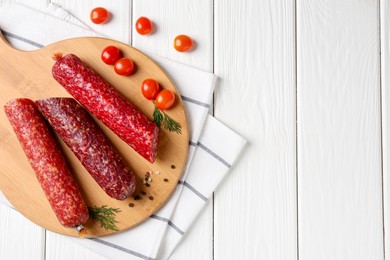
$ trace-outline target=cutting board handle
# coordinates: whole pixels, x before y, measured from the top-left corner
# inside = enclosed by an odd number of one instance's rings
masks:
[[[0,29],[0,54],[5,55],[8,57],[10,57],[10,52],[13,55],[23,54],[24,51],[19,50],[14,48],[7,40],[4,35],[4,34]]]
[[[0,47],[6,46],[8,47],[12,47],[10,48],[15,49],[10,45],[12,44],[9,44],[5,37],[3,33],[4,32],[0,30]]]

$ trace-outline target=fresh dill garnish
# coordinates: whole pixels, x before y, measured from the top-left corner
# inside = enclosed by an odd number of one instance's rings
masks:
[[[155,104],[154,109],[153,115],[154,121],[160,128],[163,120],[163,115],[159,110]]]
[[[163,111],[164,119],[162,123],[163,127],[164,128],[171,132],[175,132],[179,134],[181,134],[181,125],[177,122],[175,121],[171,118],[164,112]]]
[[[155,106],[153,114],[154,121],[158,126],[163,128],[171,132],[175,132],[179,134],[181,134],[181,125],[170,117],[163,111],[162,112],[158,109],[156,105]]]
[[[118,222],[115,218],[116,213],[118,213],[122,211],[118,208],[108,208],[107,205],[104,205],[100,207],[95,206],[93,208],[88,206],[88,209],[90,217],[99,221],[100,225],[100,227],[102,227],[106,230],[108,230],[119,231],[119,230],[116,225]]]

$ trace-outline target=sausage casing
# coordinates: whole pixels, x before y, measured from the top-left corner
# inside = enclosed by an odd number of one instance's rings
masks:
[[[73,98],[47,98],[36,102],[37,107],[52,127],[60,136],[103,190],[111,197],[119,200],[123,200],[130,196],[134,191],[136,186],[136,179],[130,168],[126,164],[123,159],[92,118]]]
[[[51,206],[60,223],[66,227],[75,227],[79,226],[87,221],[89,217],[88,209],[84,201],[76,183],[67,165],[63,155],[56,141],[46,123],[36,107],[34,102],[29,99],[22,98],[9,101],[5,106],[4,109],[7,116],[22,147]]]
[[[82,61],[76,55],[68,54],[57,61],[52,68],[52,75],[74,98],[106,125],[137,152],[152,163],[156,160],[159,135],[159,128],[154,122],[150,120],[132,103],[122,95],[107,82],[96,72]]]

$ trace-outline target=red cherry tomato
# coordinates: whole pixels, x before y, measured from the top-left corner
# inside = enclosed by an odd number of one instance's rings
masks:
[[[186,52],[192,49],[193,45],[193,41],[192,40],[189,36],[185,35],[178,35],[174,40],[174,47],[177,51],[182,52]]]
[[[138,33],[142,35],[146,35],[151,33],[153,29],[153,25],[151,21],[146,17],[141,17],[137,19],[136,24],[136,29]]]
[[[165,89],[160,92],[159,93],[156,98],[155,103],[158,109],[164,110],[168,109],[172,106],[175,101],[175,97],[174,93],[169,90]]]
[[[121,54],[119,49],[115,46],[108,46],[102,51],[101,56],[101,60],[102,58],[103,62],[109,65],[113,65],[119,59]]]
[[[132,74],[134,71],[134,63],[128,58],[122,58],[117,61],[116,61],[114,65],[114,69],[117,74],[126,76]]]
[[[159,84],[156,80],[152,79],[145,79],[142,84],[142,88],[141,89],[143,96],[149,100],[154,100],[157,96],[159,92],[160,89]]]
[[[90,16],[91,21],[96,24],[100,24],[106,22],[109,16],[109,13],[106,9],[102,7],[99,7],[95,8],[91,11]]]

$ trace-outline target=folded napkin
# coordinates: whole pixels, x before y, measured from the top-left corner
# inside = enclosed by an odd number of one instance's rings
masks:
[[[98,238],[87,239],[69,238],[109,258],[116,259],[167,259],[219,184],[236,160],[246,142],[244,139],[226,127],[220,122],[208,114],[215,83],[215,75],[176,63],[160,57],[150,55],[166,72],[174,82],[180,93],[186,109],[190,133],[190,140],[188,160],[182,176],[172,196],[162,208],[141,224],[129,230],[115,234]],[[33,50],[63,39],[85,36],[100,36],[59,6],[50,4],[44,12],[31,9],[15,3],[5,2],[0,6],[0,28],[9,42],[18,49],[27,50]],[[6,204],[10,205],[3,196],[0,201]],[[19,18],[23,16],[23,22]]]

